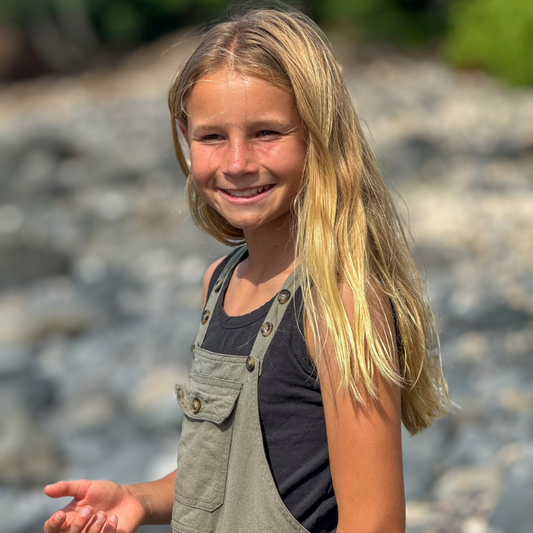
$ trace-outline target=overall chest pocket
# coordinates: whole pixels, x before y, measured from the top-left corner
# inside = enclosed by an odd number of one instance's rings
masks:
[[[187,384],[176,386],[176,395],[179,403],[185,414],[178,452],[178,464],[176,480],[176,501],[186,506],[211,512],[220,507],[224,500],[229,457],[233,430],[234,410],[242,387],[241,383],[212,378],[192,373]],[[179,522],[181,517],[175,517]]]

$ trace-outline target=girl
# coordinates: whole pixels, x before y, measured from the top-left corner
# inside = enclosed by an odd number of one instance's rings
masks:
[[[438,355],[434,323],[400,224],[371,151],[365,139],[340,70],[321,31],[305,15],[257,9],[210,30],[177,75],[169,97],[177,156],[186,175],[191,211],[199,227],[238,250],[209,267],[204,280],[204,310],[193,352],[193,365],[188,383],[175,389],[185,415],[176,471],[156,482],[125,486],[106,481],[63,481],[45,488],[50,497],[74,496],[73,502],[46,521],[45,532],[133,533],[140,524],[172,523],[174,533],[228,532],[396,533],[406,531],[401,452],[400,421],[414,434],[448,411],[449,401]]]

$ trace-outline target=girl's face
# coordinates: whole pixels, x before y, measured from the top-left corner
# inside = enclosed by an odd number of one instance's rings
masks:
[[[257,229],[275,229],[289,217],[291,203],[298,191],[304,170],[306,151],[306,135],[292,95],[286,90],[261,79],[243,75],[228,69],[221,69],[200,79],[192,91],[188,104],[188,129],[183,131],[191,150],[191,167],[193,179],[198,192],[232,225],[246,232]]]

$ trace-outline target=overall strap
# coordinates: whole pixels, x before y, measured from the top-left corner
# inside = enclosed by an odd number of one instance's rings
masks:
[[[202,314],[201,324],[199,328],[195,343],[196,346],[201,346],[205,338],[209,324],[209,320],[218,301],[223,286],[227,276],[231,273],[241,259],[243,255],[247,250],[247,246],[243,245],[234,252],[233,252],[224,268],[220,274],[208,298]]]
[[[262,369],[262,362],[265,356],[269,346],[277,330],[290,303],[295,304],[294,297],[296,291],[301,283],[301,269],[298,265],[287,279],[282,288],[278,293],[269,311],[266,316],[262,326],[252,348],[249,359],[254,362],[259,360],[260,374]]]

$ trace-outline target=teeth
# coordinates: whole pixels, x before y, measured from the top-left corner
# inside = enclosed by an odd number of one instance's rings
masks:
[[[262,192],[269,189],[271,187],[269,186],[261,186],[263,187],[258,187],[250,189],[244,190],[225,190],[226,192],[232,196],[237,197],[251,197],[261,193]]]

